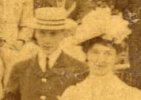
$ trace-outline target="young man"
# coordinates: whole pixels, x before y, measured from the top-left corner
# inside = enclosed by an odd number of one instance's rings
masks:
[[[35,14],[37,7],[38,9],[37,5],[41,7],[41,8],[45,6],[44,5],[46,5],[49,6],[52,1],[53,0],[39,0],[41,2],[37,2],[38,0],[12,0],[14,1],[6,0],[8,1],[4,1],[4,17],[3,15],[4,20],[3,21],[5,22],[3,26],[3,36],[5,40],[6,38],[6,44],[1,49],[1,54],[0,54],[4,62],[4,66],[5,68],[3,73],[4,73],[3,83],[6,85],[8,80],[9,80],[9,74],[10,74],[14,64],[16,64],[15,63],[33,56],[36,52],[36,50],[33,46],[28,43],[28,47],[27,45],[23,45],[24,41],[30,41],[33,36],[33,28],[26,25],[30,18],[31,20],[33,16],[33,12]],[[67,11],[67,15],[71,13],[75,8],[75,2],[74,4],[71,8],[71,6],[73,2],[68,6],[66,4],[68,12]],[[58,4],[58,6],[64,8],[63,5],[64,7],[63,0],[62,3],[57,3],[55,1],[54,4]],[[43,1],[47,1],[46,3]],[[67,0],[67,4],[69,4],[68,2]],[[32,51],[32,55],[31,53],[30,51]],[[71,10],[68,10],[69,8]],[[51,5],[54,6],[56,5]],[[70,32],[73,33],[75,32]],[[41,4],[45,4],[43,5]],[[18,42],[17,40],[18,38]],[[72,50],[71,48],[70,50]],[[67,49],[66,51],[68,51]],[[75,50],[74,52],[76,52]],[[75,53],[77,54],[79,53]],[[76,56],[78,55],[74,55]]]
[[[69,35],[69,30],[76,26],[76,23],[70,19],[67,19],[65,15],[66,11],[62,8],[51,7],[47,8],[40,8],[35,11],[36,18],[27,25],[30,25],[28,26],[36,29],[34,36],[37,47],[38,46],[39,50],[36,56],[31,59],[21,62],[15,65],[13,69],[8,83],[5,89],[5,95],[4,100],[40,100],[38,99],[45,100],[57,100],[57,97],[63,93],[63,92],[68,86],[73,85],[82,80],[87,76],[88,72],[88,71],[87,67],[83,63],[79,61],[65,53],[64,51],[59,48],[59,44],[63,39]]]

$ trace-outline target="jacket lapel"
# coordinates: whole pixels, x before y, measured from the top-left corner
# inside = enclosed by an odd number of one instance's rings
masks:
[[[69,56],[62,51],[62,52],[56,61],[56,62],[52,68],[47,67],[47,68],[46,72],[42,72],[42,71],[39,66],[38,60],[38,56],[35,57],[31,62],[29,66],[31,66],[33,74],[37,75],[39,77],[50,77],[56,75],[64,75],[64,74],[69,72],[72,73],[78,71],[78,73],[83,73],[88,72],[88,68],[86,67],[82,67],[82,63],[81,62],[79,66],[79,62],[78,62],[73,58]],[[75,63],[72,62],[77,62],[77,64]]]
[[[65,58],[63,53],[61,53],[59,57],[53,67],[53,68],[50,69],[47,65],[46,68],[46,72],[42,72],[42,71],[38,62],[38,55],[34,58],[31,59],[33,60],[30,60],[30,65],[28,66],[31,66],[31,70],[33,74],[39,77],[50,77],[56,75],[63,75],[64,71],[65,64],[63,63]]]
[[[41,78],[43,77],[47,77],[45,78],[50,77],[54,75],[55,75],[52,70],[47,67],[46,72],[42,72],[42,71],[39,65],[38,60],[38,56],[37,56],[34,58],[33,59],[30,64],[32,73],[37,76]]]

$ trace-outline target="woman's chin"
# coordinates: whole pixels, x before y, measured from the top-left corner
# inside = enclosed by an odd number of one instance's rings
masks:
[[[109,70],[106,70],[102,69],[104,70],[100,69],[93,69],[93,70],[92,74],[96,76],[106,76],[109,72],[110,74]]]
[[[97,76],[106,76],[108,73],[107,72],[101,73],[95,72],[94,75]]]

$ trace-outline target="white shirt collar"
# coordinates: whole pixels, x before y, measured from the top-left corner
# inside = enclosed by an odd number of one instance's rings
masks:
[[[54,53],[49,56],[49,66],[52,68],[55,63],[59,57],[62,51],[60,50],[62,49],[57,49]]]
[[[67,44],[61,44],[60,42],[59,49],[57,49],[54,53],[49,56],[49,67],[52,68],[53,67],[55,63],[62,51],[65,52],[65,53],[73,58],[78,60],[82,62],[85,62],[86,56],[84,52],[83,51],[81,46],[75,45],[72,44],[72,45],[68,43],[69,41],[66,37],[66,41],[62,42]],[[42,67],[45,72],[45,70],[46,64],[44,60],[46,60],[46,56],[43,52],[41,49],[40,51],[41,47],[39,50],[39,63],[41,67],[42,65],[41,69]]]
[[[47,64],[46,60],[47,62],[47,57],[43,51],[41,50],[39,50],[38,57],[39,64],[42,71],[45,72],[46,70],[46,62]],[[48,58],[49,58],[49,63],[48,61],[49,65],[49,68],[52,68],[56,62],[56,61],[59,57],[62,51],[60,50],[62,49],[57,49],[56,51],[51,54]]]

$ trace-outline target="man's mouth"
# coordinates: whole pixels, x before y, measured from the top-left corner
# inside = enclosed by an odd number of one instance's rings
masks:
[[[103,68],[107,65],[106,64],[102,64],[104,63],[100,64],[95,64],[97,68]]]
[[[53,46],[51,45],[43,45],[44,48],[53,48]]]

